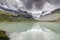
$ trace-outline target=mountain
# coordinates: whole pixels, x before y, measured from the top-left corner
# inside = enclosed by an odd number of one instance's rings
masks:
[[[7,9],[9,8],[0,7],[0,9],[6,11],[7,12],[16,13],[18,17],[18,15],[19,15],[25,18],[32,18],[32,15],[27,12],[28,11],[23,11],[19,9],[17,12],[17,10]]]
[[[25,11],[23,11],[20,9],[16,10],[11,8],[4,2],[1,2],[5,0],[0,0],[0,10],[3,10],[7,12],[11,12],[11,14],[14,13],[18,15],[16,16],[27,18],[32,18],[32,17],[31,13],[30,15],[29,12]]]
[[[51,12],[54,13],[58,13],[56,12],[60,13],[60,8],[57,8],[59,9],[55,9],[55,10]]]
[[[37,20],[42,21],[46,21],[44,22],[48,21],[51,22],[49,21],[54,22],[58,22],[56,21],[60,22],[60,8],[56,9],[52,11],[50,11],[52,12],[44,16],[42,16]]]
[[[5,22],[5,21],[9,22],[13,22],[16,21],[14,22],[26,21],[33,21],[33,20],[29,18],[30,19],[28,19],[24,17],[22,17],[18,15],[19,16],[11,15],[11,13],[5,11],[1,11],[0,9],[0,22]]]

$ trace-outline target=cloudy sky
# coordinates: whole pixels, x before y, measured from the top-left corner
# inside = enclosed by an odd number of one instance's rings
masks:
[[[18,8],[22,9],[26,10],[24,9],[29,10],[33,10],[31,9],[37,10],[41,10],[45,7],[43,6],[46,5],[46,2],[50,4],[47,6],[51,5],[52,6],[53,4],[54,8],[56,8],[60,7],[60,0],[0,0],[0,2],[2,2],[6,4],[10,7],[13,8],[13,7],[16,8],[20,9]]]

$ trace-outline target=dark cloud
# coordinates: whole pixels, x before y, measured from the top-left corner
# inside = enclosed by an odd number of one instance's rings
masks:
[[[5,5],[7,3],[6,0],[0,0],[0,2],[4,3]]]
[[[41,9],[43,6],[45,2],[45,0],[20,0],[22,1],[24,6],[25,6],[26,9],[32,9],[33,7],[33,6],[37,9]]]
[[[24,7],[29,10],[33,8],[34,5],[35,9],[40,10],[41,10],[46,2],[50,2],[49,3],[54,5],[59,4],[60,4],[60,0],[21,0],[19,1],[23,2]]]
[[[55,4],[59,4],[60,6],[60,0],[55,0]]]
[[[42,10],[46,2],[49,2],[49,3],[54,5],[57,6],[57,5],[60,5],[60,0],[19,0],[20,2],[22,2],[22,5],[23,5],[23,9],[27,9],[27,10],[30,10],[34,8],[34,9],[37,9],[37,10]],[[6,0],[0,0],[0,2],[2,2],[8,5],[8,6],[15,6],[17,8],[20,5],[16,2],[16,0],[8,0],[6,1]],[[7,2],[8,1],[8,2]]]

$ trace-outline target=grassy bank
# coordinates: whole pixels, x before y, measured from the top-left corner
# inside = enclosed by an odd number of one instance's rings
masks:
[[[14,13],[11,13],[3,11],[0,10],[0,22],[12,22],[16,21],[14,22],[25,21],[35,21],[35,20],[27,18],[22,17],[18,17],[15,15],[12,14]]]
[[[39,21],[42,22],[43,21],[43,22],[60,22],[60,11],[55,11],[55,12],[53,12],[50,16],[48,15],[49,16],[41,17],[40,20],[34,20],[29,18],[24,18],[24,17],[17,17],[15,14],[13,15],[13,13],[10,13],[10,12],[5,12],[5,11],[2,11],[0,10],[0,22],[21,22],[21,21]],[[45,21],[45,19],[49,19],[49,17],[51,16],[53,18],[54,18],[53,15],[58,14],[57,16],[59,16],[59,17],[53,20],[50,21],[49,20]],[[44,20],[42,20],[43,18]],[[55,17],[56,17],[56,16]],[[45,18],[45,19],[44,19]]]

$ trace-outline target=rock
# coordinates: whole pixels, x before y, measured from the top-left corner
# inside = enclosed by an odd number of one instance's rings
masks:
[[[9,40],[9,38],[6,34],[6,31],[2,30],[0,30],[0,40]]]
[[[53,12],[52,10],[52,13],[60,13],[60,8],[59,8],[57,10],[56,8]]]

